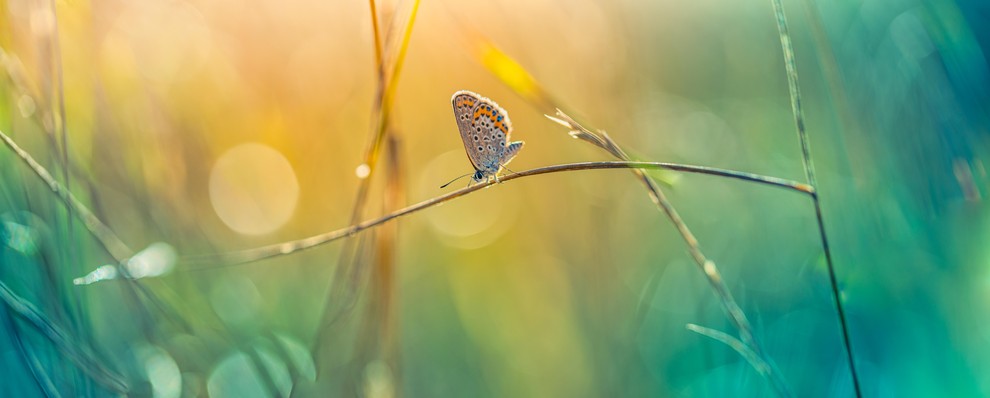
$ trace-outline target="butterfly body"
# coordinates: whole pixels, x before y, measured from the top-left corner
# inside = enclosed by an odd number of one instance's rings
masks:
[[[506,111],[500,107],[493,101],[469,91],[464,90],[454,93],[451,100],[456,121],[467,155],[476,171],[472,176],[473,181],[480,183],[493,178],[497,179],[499,171],[512,160],[519,151],[523,145],[523,141],[509,142],[512,127]]]

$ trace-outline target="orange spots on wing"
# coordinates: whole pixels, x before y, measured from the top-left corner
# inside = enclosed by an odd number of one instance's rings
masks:
[[[480,107],[476,109],[473,116],[476,118],[482,115],[489,116],[492,114],[485,109],[486,108]]]
[[[473,107],[475,103],[474,100],[469,97],[463,96],[459,96],[455,101],[457,107],[461,107],[464,106],[469,107]]]

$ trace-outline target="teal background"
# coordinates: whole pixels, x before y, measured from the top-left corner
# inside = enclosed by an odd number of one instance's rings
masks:
[[[356,307],[331,327],[319,327],[325,296],[347,282],[334,278],[343,242],[251,264],[204,269],[184,256],[220,253],[292,240],[348,226],[373,113],[376,78],[368,5],[361,2],[163,2],[55,1],[58,48],[46,34],[47,4],[8,2],[0,5],[0,35],[4,72],[0,81],[0,129],[30,153],[75,195],[136,251],[163,241],[180,254],[174,270],[161,277],[75,286],[71,281],[113,260],[12,151],[0,150],[0,282],[128,383],[136,396],[425,396],[773,396],[771,385],[731,348],[685,329],[691,323],[735,334],[707,282],[691,260],[680,237],[628,172],[617,170],[568,172],[514,180],[399,219],[393,253],[372,249],[389,231],[361,234],[369,248],[358,263],[365,268],[385,258],[395,266],[394,284],[375,287],[388,276],[374,271],[350,285],[359,293]],[[824,216],[863,396],[990,396],[990,215],[987,204],[990,8],[984,1],[785,1]],[[474,45],[486,39],[525,68],[545,91],[587,125],[605,130],[637,159],[707,165],[805,181],[771,2],[625,2],[422,2],[394,101],[394,127],[399,137],[405,204],[449,193],[436,186],[470,170],[447,104],[452,92],[467,88],[496,100],[513,117],[513,137],[528,143],[511,167],[516,171],[554,164],[611,159],[542,116],[553,111],[518,94],[492,74]],[[807,195],[708,175],[654,174],[673,181],[663,187],[723,276],[795,396],[851,396],[853,390],[812,203]],[[226,150],[246,142],[262,143],[286,158],[300,187],[288,221],[261,235],[240,233],[220,217],[210,189],[211,173]],[[64,396],[115,396],[73,362],[73,355],[11,311],[11,300],[0,311],[0,396],[44,397],[39,376]],[[409,1],[378,4],[394,44],[412,5]],[[382,214],[384,171],[377,171],[364,220]],[[67,145],[50,120],[58,101],[59,69],[63,76]],[[276,193],[264,191],[251,199],[262,208]],[[394,312],[384,317],[376,305],[391,297]],[[257,173],[262,188],[284,177]]]

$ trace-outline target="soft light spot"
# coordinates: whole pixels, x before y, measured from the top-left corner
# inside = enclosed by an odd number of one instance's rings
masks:
[[[297,340],[282,334],[276,332],[277,342],[281,344],[283,349],[296,371],[304,378],[310,381],[316,381],[316,376],[315,365],[308,348]]]
[[[45,224],[42,220],[32,213],[24,211],[18,211],[0,214],[0,245],[5,245],[27,257],[36,255],[40,247],[45,236],[50,232]]]
[[[153,397],[158,398],[172,398],[181,396],[182,388],[182,376],[178,366],[168,352],[158,347],[152,346],[148,346],[137,350],[137,356],[141,362],[143,362],[145,372],[152,387]]]
[[[127,270],[131,277],[135,279],[162,275],[170,271],[174,266],[177,256],[175,250],[168,244],[161,242],[156,242],[146,248],[127,261]]]
[[[292,381],[287,367],[285,363],[281,361],[280,356],[273,352],[263,345],[258,345],[255,348],[259,355],[261,363],[265,370],[271,378],[275,388],[278,390],[278,394],[272,394],[278,396],[289,397],[292,389]]]
[[[284,225],[295,210],[299,192],[299,186],[292,166],[279,152],[267,146],[254,143],[240,145],[229,150],[218,159],[212,170],[209,184],[210,200],[217,215],[228,227],[240,233],[250,235],[259,235],[269,233]]]
[[[447,202],[429,211],[428,221],[445,244],[464,249],[472,249],[486,246],[505,233],[514,224],[518,208],[518,196],[495,185],[490,190]],[[425,196],[436,193],[442,183],[450,180],[451,174],[460,170],[464,173],[474,170],[462,150],[452,150],[438,157],[428,164],[419,185]],[[464,178],[462,185],[453,184],[447,189],[459,189],[467,185],[468,178]]]
[[[37,239],[37,233],[31,228],[25,225],[16,222],[8,221],[4,221],[0,230],[0,237],[7,246],[17,251],[26,256],[32,256],[36,253],[38,248]]]
[[[152,244],[123,263],[130,278],[136,279],[159,276],[172,270],[178,257],[172,246],[162,242],[157,242]],[[73,280],[74,285],[86,285],[101,281],[117,279],[119,275],[116,266],[108,264],[100,267],[86,275]]]
[[[267,389],[248,356],[240,351],[228,356],[214,368],[207,382],[207,392],[210,397],[215,398],[235,397],[240,398],[261,398],[269,396],[265,393]]]
[[[107,264],[99,267],[83,277],[76,278],[73,280],[73,284],[78,285],[86,285],[105,280],[109,280],[116,279],[118,274],[115,266]]]
[[[289,396],[292,389],[292,381],[287,368],[273,352],[261,346],[255,348],[259,362],[252,361],[249,356],[242,352],[236,352],[228,356],[215,367],[207,382],[207,390],[210,398],[229,397],[250,397]],[[261,378],[259,370],[265,372],[271,379],[272,386],[278,391],[269,391],[267,384]]]
[[[360,179],[364,179],[368,177],[369,176],[371,171],[370,167],[366,164],[362,164],[357,167],[355,171],[356,176]]]
[[[18,107],[22,117],[26,118],[30,117],[35,113],[36,109],[36,104],[34,100],[31,96],[24,94],[26,95],[21,95],[17,102]]]
[[[934,51],[934,47],[930,38],[925,28],[922,23],[912,12],[908,11],[903,13],[894,19],[890,25],[890,35],[894,43],[906,59],[917,60],[926,57]]]
[[[365,370],[365,393],[368,398],[391,398],[395,396],[394,385],[392,378],[392,373],[389,367],[382,361],[377,360],[368,364]]]

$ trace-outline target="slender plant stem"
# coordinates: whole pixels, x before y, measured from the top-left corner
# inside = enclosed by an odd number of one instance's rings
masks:
[[[573,170],[630,168],[653,169],[660,169],[716,176],[783,188],[808,195],[814,196],[815,191],[810,185],[780,178],[738,171],[702,166],[663,162],[587,162],[550,166],[507,175],[500,178],[502,182],[508,181],[525,176]],[[0,138],[49,188],[53,193],[74,210],[73,214],[80,218],[90,232],[116,260],[122,261],[132,256],[134,252],[124,244],[115,233],[100,220],[70,192],[64,189],[32,156],[17,145],[9,136],[0,130]],[[372,223],[368,221],[347,228],[318,235],[303,239],[240,252],[242,255],[230,254],[221,257],[233,256],[238,257],[250,252],[259,253],[264,252],[266,248],[278,250],[261,258],[240,260],[240,262],[250,262],[283,254],[287,254],[321,244],[323,239],[335,240],[340,238],[334,236],[356,226]],[[424,208],[455,198],[491,185],[491,183],[484,183],[457,191],[410,206],[382,217],[379,222],[354,230],[352,234],[402,215],[420,210],[420,206]]]
[[[771,372],[767,363],[762,360],[759,355],[750,348],[751,347],[732,336],[717,330],[689,323],[685,326],[689,330],[721,342],[728,346],[739,353],[744,358],[760,373],[766,376]]]
[[[374,41],[375,61],[376,68],[380,78],[383,78],[384,70],[382,45],[377,8],[375,0],[369,0],[370,11]]]
[[[354,235],[362,231],[385,223],[393,219],[423,210],[489,187],[524,177],[561,172],[600,169],[655,169],[672,170],[725,177],[783,188],[809,195],[813,192],[807,185],[777,178],[707,167],[657,162],[604,161],[606,162],[586,162],[555,165],[526,170],[501,176],[498,181],[490,181],[465,188],[417,203],[375,219],[354,224],[348,227],[297,240],[251,249],[217,255],[208,255],[188,257],[181,261],[202,266],[196,268],[211,268],[241,264],[288,254],[322,245],[336,240]]]
[[[66,192],[71,192],[71,184],[69,140],[67,124],[63,67],[60,38],[60,25],[58,19],[56,0],[49,0],[48,5],[52,24],[47,36],[40,36],[47,39],[46,47],[51,65],[49,72],[52,76],[53,87],[48,87],[52,93],[54,111],[48,111],[52,116],[51,120],[52,136],[56,142],[56,153],[55,157],[61,165],[61,175]],[[74,242],[75,226],[74,217],[69,215],[59,223],[64,230],[64,238],[70,242]],[[78,300],[62,301],[62,308],[73,313],[72,317],[78,320],[81,313],[82,302]],[[71,245],[62,245],[63,255],[67,258],[77,258],[78,247]],[[82,270],[84,265],[76,263],[70,270]],[[53,288],[61,290],[65,285],[61,283],[54,283]],[[79,292],[77,290],[68,292],[70,296],[78,297]],[[85,389],[88,385],[72,386],[72,389],[80,388]],[[54,278],[54,273],[50,268],[48,274]],[[61,315],[64,320],[65,315],[60,312],[56,312],[56,316]],[[81,393],[70,390],[69,395]],[[59,291],[52,296],[62,296]],[[72,327],[74,323],[70,321],[66,324]],[[70,208],[66,208],[66,213],[72,212]]]
[[[687,245],[690,254],[716,294],[730,320],[738,331],[742,341],[753,352],[763,365],[755,366],[756,370],[768,380],[780,396],[790,396],[791,394],[786,383],[777,371],[772,361],[764,352],[759,342],[752,333],[752,327],[744,313],[732,295],[715,263],[704,255],[696,238],[655,181],[639,169],[634,169],[633,172],[646,187],[650,198],[659,209],[667,215]],[[550,119],[570,129],[569,133],[572,137],[585,141],[610,153],[619,159],[628,161],[630,158],[622,148],[604,131],[600,130],[596,133],[585,127],[557,108],[556,116],[546,116]]]
[[[788,29],[785,14],[781,0],[771,0],[779,33],[783,54],[789,90],[792,111],[801,147],[803,164],[808,184],[816,188],[818,187],[810,147],[810,141],[805,127],[796,62],[791,39]],[[854,352],[852,346],[847,319],[842,301],[824,222],[819,196],[816,190],[812,196],[814,205],[820,238],[824,252],[830,280],[831,288],[838,315],[854,389],[856,396],[861,398],[862,394],[855,363]]]
[[[14,342],[23,361],[30,372],[35,383],[47,398],[59,398],[61,397],[44,367],[40,362],[37,357],[25,343],[24,338],[21,331],[11,315],[15,314],[13,310],[9,307],[2,317],[6,327],[10,332],[10,337]]]
[[[136,254],[122,240],[87,207],[81,202],[69,191],[51,176],[49,172],[42,166],[27,152],[21,148],[8,136],[0,130],[0,138],[8,148],[12,150],[31,171],[48,186],[49,190],[53,193],[68,207],[70,215],[78,217],[92,236],[96,238],[103,248],[117,263],[116,269],[128,283],[129,289],[135,289],[159,308],[163,313],[172,316],[171,312],[166,309],[164,304],[148,289],[138,281],[130,277],[127,267],[119,265]]]
[[[374,35],[376,39],[376,67],[378,72],[379,80],[374,108],[374,112],[377,116],[372,135],[363,165],[367,173],[361,177],[351,216],[351,224],[357,223],[364,214],[364,209],[370,190],[371,181],[377,169],[377,161],[380,155],[382,143],[387,133],[395,92],[419,6],[420,0],[414,2],[411,13],[406,25],[401,44],[390,74],[385,73],[383,49],[379,51],[381,47],[377,11],[374,0],[370,0],[369,4],[372,12]],[[354,258],[357,249],[351,244],[341,252],[334,281],[348,281],[360,276],[347,276],[352,272],[358,272],[362,270],[353,270],[350,263]],[[345,301],[352,299],[354,286],[343,286],[348,290]],[[326,322],[326,318],[320,324]]]
[[[351,216],[351,224],[357,223],[363,216],[365,207],[370,191],[372,178],[375,174],[384,139],[388,135],[391,112],[397,86],[421,0],[414,1],[390,74],[386,71],[385,58],[387,43],[383,43],[376,1],[369,0],[370,15],[372,23],[375,51],[375,69],[378,82],[372,114],[376,116],[364,161],[359,169],[363,169]],[[358,286],[367,270],[360,264],[361,240],[348,242],[341,251],[330,287],[326,294],[317,332],[318,336],[327,336],[323,331],[351,309],[356,301]],[[311,352],[316,353],[326,337],[317,337],[310,347]]]
[[[72,339],[70,334],[61,327],[49,319],[31,303],[17,295],[4,283],[0,281],[0,299],[11,311],[37,330],[52,343],[81,370],[106,388],[119,393],[126,394],[129,389],[124,378],[105,367],[101,363],[89,349],[87,345],[79,344]]]
[[[134,253],[114,232],[101,221],[67,189],[53,178],[49,172],[34,159],[31,155],[21,148],[7,135],[0,131],[0,139],[47,185],[49,189],[71,209],[71,213],[79,217],[87,229],[102,245],[106,252],[119,262],[131,257]]]
[[[53,76],[54,86],[52,90],[55,112],[48,111],[51,116],[51,127],[56,149],[60,151],[60,157],[56,156],[61,164],[61,170],[65,190],[70,192],[71,182],[69,168],[69,145],[66,121],[66,112],[64,92],[64,83],[60,45],[60,37],[57,10],[55,0],[49,0],[48,4],[53,22],[49,40],[46,44],[51,65],[50,72]],[[65,232],[68,240],[72,242],[73,228],[73,217],[68,217],[65,224]],[[75,257],[74,251],[76,250],[74,245],[65,245],[65,249],[69,258]]]

